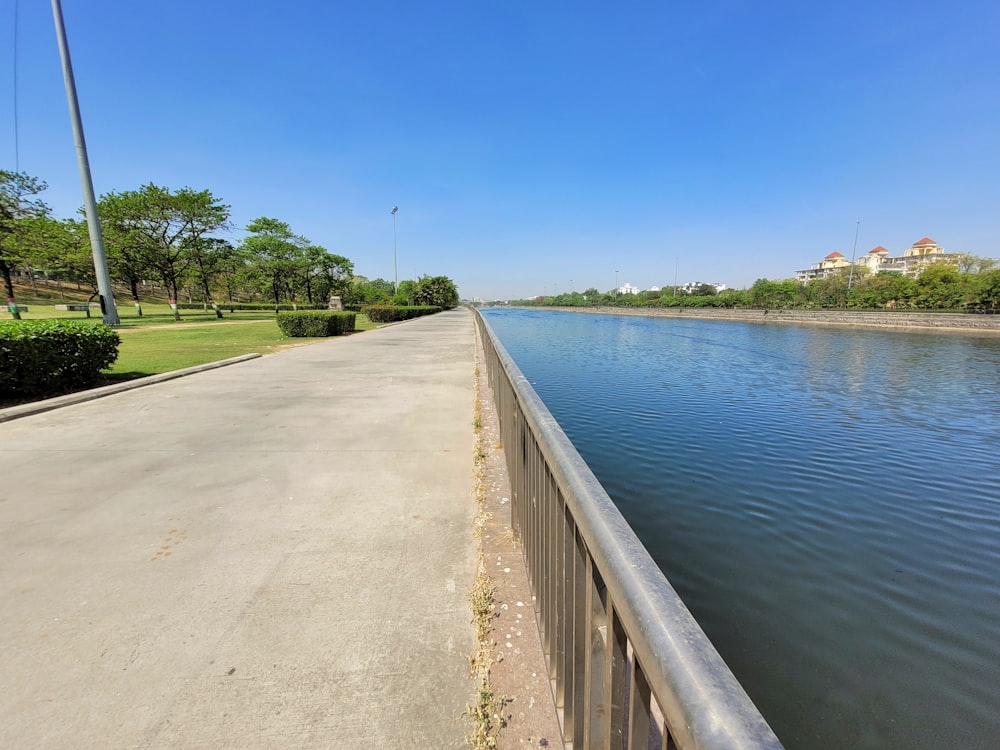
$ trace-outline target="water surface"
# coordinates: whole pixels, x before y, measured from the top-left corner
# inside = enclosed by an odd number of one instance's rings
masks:
[[[522,310],[488,310],[489,322],[789,750],[857,748],[1000,748],[1000,336],[609,316]]]

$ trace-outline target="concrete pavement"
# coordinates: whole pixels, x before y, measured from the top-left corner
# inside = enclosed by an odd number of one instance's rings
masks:
[[[0,645],[0,747],[226,747],[461,748],[470,725],[462,713],[475,697],[466,657],[475,647],[467,596],[477,565],[471,520],[475,510],[473,477],[474,333],[469,313],[457,310],[341,339],[320,343],[0,424]]]

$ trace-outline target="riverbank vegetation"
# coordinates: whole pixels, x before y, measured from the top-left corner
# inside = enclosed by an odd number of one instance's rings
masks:
[[[925,310],[994,313],[1000,311],[1000,268],[996,268],[996,260],[970,257],[970,262],[959,265],[944,263],[928,264],[916,278],[888,271],[870,275],[865,269],[840,269],[826,278],[812,280],[805,284],[793,279],[777,281],[759,278],[749,289],[718,291],[705,283],[690,293],[680,288],[671,287],[632,294],[617,294],[614,290],[602,293],[595,289],[511,302],[523,306],[581,306],[810,309]]]

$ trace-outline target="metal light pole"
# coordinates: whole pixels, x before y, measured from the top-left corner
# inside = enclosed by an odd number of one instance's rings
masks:
[[[396,214],[398,210],[398,207],[394,205],[391,210],[391,214],[393,219],[393,233],[394,255],[394,294],[398,292],[398,279],[397,262],[396,239]]]
[[[85,212],[93,255],[98,289],[104,323],[111,326],[121,325],[114,299],[104,245],[102,232],[97,210],[95,197],[74,79],[61,8],[60,0],[52,0],[53,13],[74,137],[83,192]]]
[[[619,270],[614,271],[616,275],[615,288],[615,298],[617,299],[619,295],[619,285],[618,280]]]
[[[849,281],[847,291],[847,298],[845,306],[849,306],[849,297],[852,286],[857,244],[860,225],[860,221],[857,221],[856,230],[856,234],[854,240],[854,245],[852,253],[851,267],[849,273]]]

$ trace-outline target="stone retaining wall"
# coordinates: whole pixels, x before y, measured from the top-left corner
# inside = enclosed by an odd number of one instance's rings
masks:
[[[670,317],[762,323],[818,324],[862,326],[889,328],[927,329],[976,332],[1000,333],[1000,315],[943,313],[816,310],[778,310],[699,308],[625,308],[603,307],[553,307],[548,309],[569,312],[585,312],[607,314],[652,317]]]

